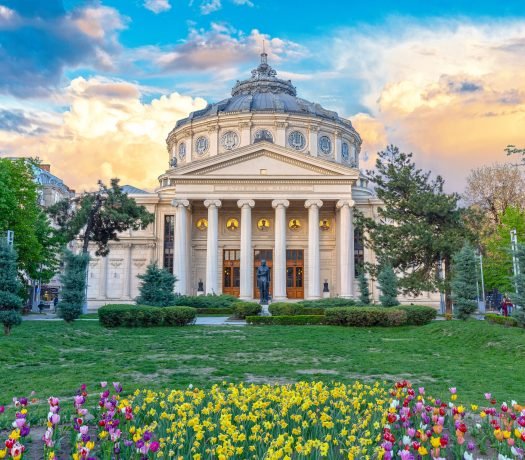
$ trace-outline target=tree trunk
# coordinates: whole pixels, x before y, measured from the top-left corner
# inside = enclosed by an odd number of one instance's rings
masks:
[[[82,252],[87,255],[88,251],[89,243],[90,239],[90,235],[93,227],[93,221],[95,216],[99,211],[102,206],[103,202],[102,196],[101,196],[100,192],[96,194],[94,204],[89,214],[84,235]]]
[[[451,277],[451,260],[448,256],[444,258],[445,268],[445,313],[451,315],[453,312],[452,303],[452,299],[450,283]]]
[[[11,327],[5,324],[4,325],[4,335],[6,336],[10,335],[10,333]]]

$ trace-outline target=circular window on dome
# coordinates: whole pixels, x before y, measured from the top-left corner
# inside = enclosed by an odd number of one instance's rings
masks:
[[[180,160],[184,160],[184,159],[186,155],[186,146],[185,142],[181,142],[179,145],[178,150],[178,155]]]
[[[226,150],[231,150],[238,146],[239,144],[239,138],[236,132],[232,131],[226,131],[228,132],[224,133],[221,139],[221,142],[223,146]]]
[[[289,146],[297,150],[301,150],[305,147],[306,143],[306,140],[304,134],[299,131],[294,131],[289,134],[288,139]]]
[[[208,138],[204,136],[200,136],[201,137],[198,137],[195,146],[196,144],[196,150],[197,154],[202,155],[208,150],[209,145]]]
[[[261,129],[255,132],[254,143],[260,142],[263,141],[272,142],[273,144],[273,137],[272,133],[268,130],[264,129]]]
[[[342,145],[341,150],[341,154],[343,161],[348,162],[349,158],[349,146],[347,142],[343,142]]]
[[[324,135],[319,138],[319,149],[323,154],[327,155],[331,153],[331,141],[329,137]]]

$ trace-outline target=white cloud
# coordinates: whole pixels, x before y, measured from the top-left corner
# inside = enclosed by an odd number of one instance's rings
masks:
[[[92,189],[99,178],[107,182],[114,174],[120,177],[123,183],[130,183],[137,186],[151,189],[157,186],[157,176],[168,167],[168,157],[164,142],[167,134],[174,126],[177,120],[207,105],[203,99],[195,99],[175,92],[155,98],[148,103],[142,101],[143,88],[135,83],[101,77],[84,78],[78,77],[73,80],[66,91],[65,98],[69,106],[66,112],[47,117],[54,121],[46,131],[28,136],[26,132],[0,130],[0,152],[6,155],[25,155],[38,156],[53,165],[53,171],[75,189]],[[28,122],[35,122],[33,115]]]
[[[149,10],[157,14],[162,13],[160,12],[165,12],[171,9],[171,5],[169,1],[170,0],[145,0],[144,3],[144,7]]]
[[[214,12],[217,11],[222,8],[221,0],[206,0],[201,3],[200,8],[201,14],[206,15]]]
[[[254,5],[254,3],[250,0],[233,0],[233,3],[237,5],[245,5],[251,7],[255,6]]]

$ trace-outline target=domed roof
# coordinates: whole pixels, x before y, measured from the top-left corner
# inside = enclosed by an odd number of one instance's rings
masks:
[[[264,51],[261,55],[261,62],[257,68],[253,70],[250,78],[236,83],[232,90],[232,97],[213,104],[208,104],[204,109],[193,112],[186,118],[179,120],[176,124],[175,129],[192,121],[196,121],[222,113],[265,112],[287,113],[312,116],[339,122],[351,127],[351,121],[340,118],[336,112],[327,110],[320,105],[297,97],[296,89],[290,80],[284,80],[276,77],[277,73],[267,62],[267,55]]]

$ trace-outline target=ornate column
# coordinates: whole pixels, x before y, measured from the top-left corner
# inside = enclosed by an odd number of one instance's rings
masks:
[[[218,135],[219,129],[218,125],[213,125],[208,128],[209,140],[209,154],[210,156],[214,156],[218,154],[219,148],[219,142]]]
[[[286,122],[276,121],[275,124],[276,132],[276,136],[275,143],[278,145],[282,146],[286,146],[287,145],[286,138],[286,128],[289,124]]]
[[[238,126],[240,131],[240,146],[242,147],[250,144],[251,142],[251,134],[250,130],[251,126],[251,121],[241,121],[243,122],[239,122]]]
[[[275,208],[275,241],[274,245],[275,249],[273,257],[273,299],[277,301],[286,299],[286,231],[287,227],[286,218],[286,210],[289,206],[289,201],[284,199],[272,200],[272,207]]]
[[[172,206],[176,208],[174,240],[174,267],[173,272],[177,280],[175,287],[175,292],[185,296],[188,292],[188,239],[189,237],[187,229],[187,214],[190,204],[188,200],[184,199],[174,199],[172,202]]]
[[[336,205],[339,210],[339,216],[340,222],[339,229],[339,258],[340,288],[340,296],[344,298],[352,298],[354,295],[354,243],[353,220],[353,208],[355,201],[347,199],[345,200],[339,200]]]
[[[205,200],[204,205],[208,210],[207,246],[206,271],[206,282],[205,286],[206,294],[219,294],[218,283],[218,210],[221,205],[221,200]]]
[[[320,281],[320,259],[319,228],[319,209],[324,203],[320,200],[307,200],[304,205],[308,210],[308,292],[307,299],[319,299],[321,290]]]
[[[246,300],[253,298],[253,282],[254,276],[253,272],[254,268],[252,241],[252,215],[251,211],[255,204],[254,200],[244,199],[246,200],[238,200],[237,204],[241,211],[241,231],[240,254],[240,298]]]
[[[316,125],[310,125],[309,128],[309,147],[310,155],[314,157],[318,157],[318,131],[319,127]]]

